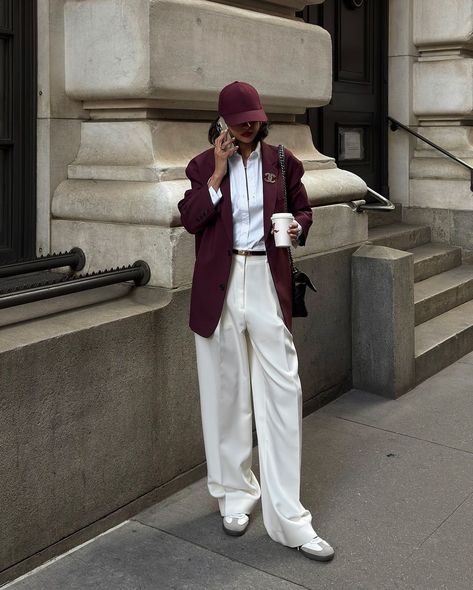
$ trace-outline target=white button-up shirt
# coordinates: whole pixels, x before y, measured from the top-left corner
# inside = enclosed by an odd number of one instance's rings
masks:
[[[264,235],[263,196],[263,182],[261,148],[261,144],[259,141],[256,148],[249,156],[245,167],[242,157],[239,153],[235,153],[228,159],[233,221],[233,248],[243,250],[265,250]],[[214,206],[218,203],[222,197],[221,190],[215,191],[212,186],[208,188]]]
[[[249,156],[245,166],[241,155],[236,153],[228,159],[233,222],[233,247],[242,250],[265,250],[264,239],[263,200],[263,190],[261,145],[259,142],[257,147]],[[211,186],[209,190],[214,205],[218,203],[222,196],[220,189],[216,192]]]

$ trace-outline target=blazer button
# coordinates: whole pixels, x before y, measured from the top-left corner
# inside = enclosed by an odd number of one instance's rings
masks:
[[[220,284],[219,287],[222,291],[225,290],[225,284]]]

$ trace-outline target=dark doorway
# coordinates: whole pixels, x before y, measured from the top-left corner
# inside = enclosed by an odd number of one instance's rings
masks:
[[[306,22],[320,25],[331,34],[333,47],[333,91],[331,103],[323,108],[308,109],[307,120],[311,128],[315,144],[321,152],[335,158],[339,167],[359,175],[372,188],[388,197],[387,164],[387,122],[388,7],[387,0],[325,0],[323,5],[307,7],[302,14]]]
[[[35,251],[36,231],[36,63],[36,0],[0,0],[0,265],[22,258],[33,256]]]

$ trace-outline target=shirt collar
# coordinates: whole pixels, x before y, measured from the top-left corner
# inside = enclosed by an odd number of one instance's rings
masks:
[[[250,154],[249,159],[253,160],[253,159],[257,160],[261,159],[261,142],[259,141],[254,151]],[[234,162],[238,161],[238,159],[241,159],[241,155],[237,152],[233,155],[228,159],[233,161]]]

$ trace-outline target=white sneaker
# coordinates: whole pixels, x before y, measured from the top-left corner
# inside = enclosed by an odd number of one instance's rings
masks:
[[[318,536],[317,536],[307,543],[306,543],[299,547],[299,549],[305,557],[313,560],[324,561],[330,561],[334,556],[334,549],[324,540]]]
[[[227,515],[222,518],[222,522],[225,533],[231,536],[239,536],[244,534],[249,524],[249,515],[242,513],[232,513],[234,514]]]

